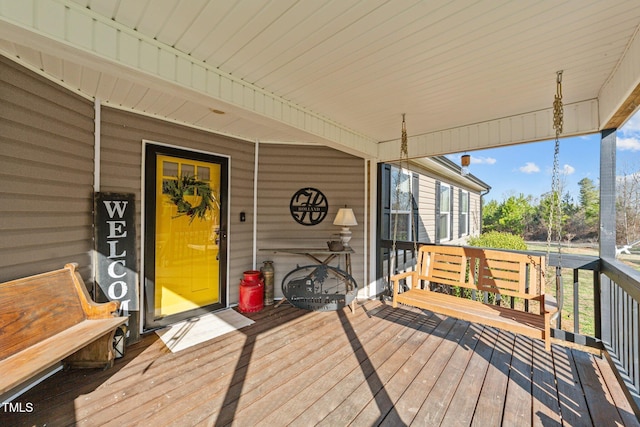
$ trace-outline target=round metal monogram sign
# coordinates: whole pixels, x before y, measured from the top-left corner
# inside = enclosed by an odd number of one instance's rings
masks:
[[[323,193],[316,189],[312,188],[304,188],[297,191],[293,196],[290,203],[290,212],[296,222],[306,226],[312,226],[318,224],[324,220],[328,211],[328,203],[326,198]]]

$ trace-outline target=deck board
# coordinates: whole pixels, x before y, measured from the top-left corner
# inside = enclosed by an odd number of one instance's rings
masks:
[[[352,350],[345,343],[338,340],[333,340],[313,351],[308,356],[301,358],[292,368],[283,370],[274,378],[265,383],[264,387],[257,387],[246,394],[242,405],[237,406],[237,411],[233,418],[233,423],[237,425],[250,425],[254,420],[272,420],[274,411],[288,403],[291,395],[298,395],[305,392],[307,387],[332,371],[337,360],[339,364],[345,359],[352,355]],[[366,329],[359,332],[364,336],[371,336],[371,331]],[[301,382],[299,378],[305,378]],[[252,403],[248,404],[250,398]]]
[[[442,371],[453,353],[460,339],[468,328],[468,324],[463,321],[457,321],[454,319],[447,319],[442,323],[447,325],[441,330],[437,327],[433,335],[437,337],[438,343],[432,355],[422,367],[418,374],[396,403],[394,407],[394,411],[390,412],[382,421],[381,426],[410,425],[440,376]]]
[[[428,316],[419,316],[403,326],[403,331],[395,338],[400,346],[389,354],[379,354],[378,360],[371,358],[375,369],[372,376],[361,382],[357,389],[345,399],[328,415],[321,421],[319,425],[333,426],[350,424],[359,413],[363,411],[369,402],[374,402],[376,406],[381,406],[391,409],[393,405],[385,386],[397,373],[419,346],[423,339],[419,331]]]
[[[555,364],[556,378],[559,401],[564,422],[568,425],[591,425],[591,420],[585,420],[584,414],[588,413],[587,405],[581,383],[572,354],[571,349],[563,347],[557,346],[553,348]]]
[[[622,419],[624,425],[635,425],[637,420],[629,401],[622,388],[618,387],[608,387],[609,392],[610,392],[616,407]],[[615,374],[611,369],[606,358],[593,358],[593,360],[597,365],[604,382],[608,386],[611,384],[616,384],[616,379]]]
[[[358,388],[365,383],[374,392],[383,386],[376,369],[397,351],[408,338],[413,329],[409,325],[416,322],[416,316],[403,316],[395,319],[393,327],[388,327],[367,343],[361,342],[357,337],[351,341],[354,351],[361,351],[361,356],[358,360],[358,364],[343,378],[339,382],[332,381],[330,389],[307,410],[305,411],[290,424],[294,426],[305,426],[318,423],[327,424],[324,420],[329,414],[337,410],[340,405],[346,400],[352,401],[351,395],[358,394]]]
[[[458,385],[448,409],[442,421],[442,425],[449,426],[469,426],[471,423],[476,410],[478,401],[484,382],[498,334],[497,330],[489,328],[485,328],[482,332],[473,354],[464,375]]]
[[[291,376],[287,382],[291,384],[287,389],[283,390],[285,398],[280,394],[281,405],[274,405],[270,397],[278,399],[277,393],[269,391],[262,396],[262,405],[273,409],[278,407],[279,423],[291,423],[298,416],[304,414],[313,403],[324,396],[324,392],[347,380],[352,373],[360,366],[360,360],[364,360],[365,356],[359,339],[363,339],[375,346],[378,342],[381,346],[386,338],[392,334],[402,329],[400,325],[390,325],[382,320],[372,322],[364,322],[371,327],[365,329],[360,326],[357,333],[345,334],[343,330],[334,331],[338,336],[332,336],[332,345],[330,350],[318,358],[317,362],[313,363],[306,369]],[[237,417],[237,425],[242,425],[242,420],[252,421],[255,413],[253,406]],[[352,330],[346,323],[359,322],[358,315],[354,318],[343,314],[341,318],[344,330]],[[305,397],[305,399],[290,400],[291,387],[295,388],[297,394]],[[275,418],[259,418],[269,424]],[[408,323],[417,316],[410,316]]]
[[[509,371],[514,344],[515,336],[509,332],[500,331],[498,337],[496,344],[496,351],[493,352],[478,403],[476,412],[471,424],[473,426],[492,426],[501,424],[509,379]]]
[[[99,415],[113,425],[135,422],[146,422],[158,418],[164,423],[181,416],[196,403],[201,402],[200,396],[207,395],[207,400],[203,405],[213,410],[214,404],[222,399],[230,389],[237,386],[238,380],[234,376],[242,375],[247,369],[254,354],[249,344],[259,338],[266,344],[260,350],[258,356],[267,355],[278,351],[287,340],[294,341],[303,335],[298,327],[302,325],[311,328],[324,326],[322,321],[317,324],[305,324],[303,320],[293,318],[292,327],[282,330],[281,334],[275,333],[280,326],[273,324],[276,331],[262,328],[247,329],[246,333],[236,331],[206,345],[184,350],[175,354],[169,354],[161,360],[155,360],[135,366],[139,373],[143,372],[144,380],[136,380],[136,374],[122,380],[118,387],[126,388],[128,396],[144,395],[143,399],[126,399],[129,406],[122,404],[113,404],[96,414],[96,407],[85,407],[78,413],[82,417],[93,417]],[[163,409],[167,401],[171,401],[172,409],[168,415]],[[213,363],[217,366],[216,370],[206,369]],[[109,396],[101,396],[103,401],[108,401]]]
[[[557,377],[554,366],[554,353],[545,351],[542,341],[533,340],[533,365],[532,380],[533,384],[532,395],[533,400],[532,402],[533,426],[537,426],[547,427],[553,425],[561,425],[562,421],[556,383]]]
[[[433,425],[602,425],[603,420],[618,422],[622,425],[640,426],[606,359],[554,344],[552,353],[546,352],[542,341],[405,306],[396,310],[379,301],[358,302],[357,311],[311,312],[284,305],[249,314],[255,324],[173,354],[154,334],[144,335],[141,341],[127,348],[127,354],[110,370],[76,370],[60,372],[18,398],[15,402],[32,403],[35,411],[28,413],[0,412],[0,425],[177,425],[227,426],[342,425],[364,426]]]
[[[413,422],[422,425],[439,425],[444,417],[449,407],[457,385],[464,375],[466,368],[478,342],[482,330],[474,325],[470,325],[443,369],[432,390],[423,404],[418,411]]]
[[[416,355],[425,354],[429,354],[434,350],[428,350],[429,346],[433,349],[435,346],[434,340],[424,340],[424,334],[430,335],[441,322],[439,318],[432,314],[425,316],[420,316],[421,322],[412,326],[417,330],[410,341],[412,346],[416,344],[415,351],[406,348],[398,353],[403,360],[403,364],[385,385],[384,392],[386,395],[379,392],[374,396],[370,397],[365,407],[357,414],[356,413],[351,425],[376,425],[383,419],[389,415],[395,408],[395,404],[420,371],[425,362],[423,359],[416,362]]]
[[[576,368],[579,375],[589,411],[592,415],[593,422],[595,426],[610,425],[623,425],[621,417],[616,408],[611,395],[607,387],[594,359],[584,352],[571,351],[576,364]]]
[[[303,378],[297,379],[306,383],[308,387],[300,394],[305,398],[292,400],[279,410],[281,422],[294,425],[299,424],[307,424],[313,420],[318,423],[334,408],[367,377],[375,371],[369,358],[375,356],[377,351],[384,348],[389,339],[403,330],[407,324],[416,319],[415,313],[386,313],[382,317],[374,316],[367,322],[376,325],[367,333],[359,336],[355,329],[338,330],[337,334],[348,335],[350,339],[349,344],[344,347],[348,354],[342,359],[334,360],[334,365],[332,369],[323,373],[316,381],[308,382]],[[391,315],[394,321],[388,322],[384,320]]]
[[[531,379],[532,363],[532,344],[531,339],[520,336],[516,336],[514,348],[511,360],[503,420],[503,424],[523,427],[532,426],[532,414],[531,410],[532,406],[532,383]]]

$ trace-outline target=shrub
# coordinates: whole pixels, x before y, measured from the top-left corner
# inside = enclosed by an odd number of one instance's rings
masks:
[[[488,248],[520,250],[526,250],[527,248],[523,238],[519,236],[504,232],[491,231],[484,233],[477,237],[473,237],[469,238],[468,243],[471,246]]]

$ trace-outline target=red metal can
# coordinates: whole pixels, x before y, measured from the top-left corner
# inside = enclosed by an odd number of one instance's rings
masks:
[[[243,272],[243,278],[240,282],[239,303],[239,311],[246,313],[257,312],[264,308],[264,283],[261,272],[257,270],[251,270]]]

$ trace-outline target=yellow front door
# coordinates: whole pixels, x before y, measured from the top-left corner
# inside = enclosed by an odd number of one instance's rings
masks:
[[[147,325],[156,326],[166,324],[162,319],[178,320],[207,307],[216,308],[222,304],[221,238],[223,234],[221,219],[221,198],[223,194],[222,164],[194,158],[155,153],[155,205],[153,222],[153,239],[145,240],[153,246],[153,251],[146,252],[154,258],[152,266],[146,274],[146,292],[154,295],[146,301],[153,307],[147,307],[146,313],[153,318],[146,321]],[[209,195],[207,203],[202,202]]]

